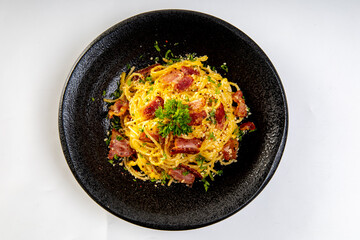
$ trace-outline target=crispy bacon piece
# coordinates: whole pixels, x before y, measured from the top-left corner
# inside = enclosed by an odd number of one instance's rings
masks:
[[[204,98],[201,98],[197,99],[186,104],[189,106],[189,111],[197,111],[203,108],[206,104],[206,100]]]
[[[233,139],[230,139],[224,146],[222,152],[223,155],[225,160],[227,161],[232,159],[236,159],[238,148],[239,144],[237,140]]]
[[[175,84],[179,82],[184,76],[184,75],[180,70],[174,69],[162,77],[162,81],[166,83],[175,83]]]
[[[243,94],[241,90],[235,92],[232,97],[234,102],[236,102],[238,104],[234,112],[235,115],[242,118],[246,117],[248,113],[247,111],[247,107],[245,103],[245,101],[243,97]]]
[[[145,78],[149,76],[152,68],[156,67],[157,66],[162,65],[158,63],[156,64],[154,64],[145,68],[141,69],[135,72],[138,73],[139,73],[143,75],[144,77]],[[139,79],[139,76],[134,76],[132,80],[135,81]]]
[[[116,116],[121,116],[125,114],[129,107],[129,102],[126,100],[118,100],[111,106],[109,110],[108,115],[110,119],[115,115]]]
[[[255,124],[252,122],[248,122],[241,124],[239,128],[241,129],[239,130],[246,131],[251,131],[256,129]]]
[[[185,90],[190,87],[194,80],[191,76],[187,75],[186,75],[178,81],[175,85],[175,89],[179,91],[181,91]]]
[[[190,112],[190,115],[189,113],[191,120],[191,122],[187,125],[193,126],[197,126],[201,125],[203,118],[204,120],[207,116],[207,114],[205,110],[203,110],[199,112]]]
[[[196,75],[200,75],[200,72],[196,69],[191,67],[183,66],[182,65],[181,70],[185,75],[194,75],[192,74]]]
[[[185,70],[187,71],[186,72],[180,71],[181,70],[175,69],[171,70],[170,72],[163,76],[162,77],[162,81],[169,84],[174,84],[174,88],[179,91],[182,91],[190,87],[194,80],[187,72],[191,71],[190,68]]]
[[[182,183],[184,183],[188,185],[192,185],[195,180],[195,175],[187,170],[187,169],[180,167],[181,168],[171,169],[168,172],[168,174],[176,180]]]
[[[158,130],[159,129],[155,128],[152,130],[147,130],[151,137],[155,139],[154,140],[158,142],[158,143],[162,143],[164,142],[164,138],[160,135]],[[139,141],[140,140],[144,142],[151,142],[149,143],[154,142],[144,133],[146,132],[142,132],[139,137]]]
[[[170,151],[171,154],[185,153],[192,154],[196,154],[200,152],[199,148],[201,147],[202,141],[202,140],[195,138],[192,139],[176,138],[174,144],[174,146]]]
[[[165,106],[164,105],[164,101],[161,97],[157,96],[156,98],[149,103],[143,108],[142,113],[145,119],[150,119],[154,117],[155,116],[155,112],[157,108]]]
[[[223,104],[221,103],[219,107],[216,110],[215,114],[216,126],[218,129],[222,129],[224,126],[226,120],[225,116],[225,112]]]
[[[117,130],[113,129],[112,128],[111,139],[109,147],[108,159],[113,159],[116,154],[119,157],[128,157],[134,154],[135,154],[135,152],[130,146],[128,140],[125,139],[119,140],[117,138],[119,135],[121,138],[121,135]]]
[[[191,166],[182,165],[184,164],[179,164],[180,167],[184,168],[190,172],[195,175],[195,177],[202,179],[203,178],[201,174],[196,170],[190,167]]]

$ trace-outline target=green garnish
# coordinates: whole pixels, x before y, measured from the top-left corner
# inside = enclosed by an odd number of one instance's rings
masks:
[[[127,70],[130,70],[131,67],[129,63],[126,64]]]
[[[215,136],[213,132],[210,132],[209,137],[211,139],[215,141],[216,140]]]
[[[219,94],[220,92],[219,88],[222,84],[223,83],[219,82],[216,87],[215,94]]]
[[[170,177],[165,171],[162,171],[161,174],[161,182],[162,184],[166,184],[166,181],[171,178]]]
[[[173,99],[172,99],[165,102],[164,108],[160,107],[155,111],[155,116],[159,119],[158,124],[159,132],[164,138],[170,134],[171,132],[175,135],[179,136],[183,134],[187,135],[187,134],[192,132],[192,127],[187,124],[191,122],[191,119],[189,113],[189,106],[181,103],[183,102]]]
[[[225,62],[222,66],[221,64],[221,68],[227,72],[228,72],[228,68]]]
[[[212,109],[209,113],[209,118],[207,120],[214,124],[216,124],[216,122],[215,113],[216,113],[215,109]]]
[[[212,80],[210,76],[207,76],[207,80],[211,83],[215,83],[213,84],[217,83],[213,80]]]
[[[94,103],[95,99],[93,96],[91,99]]]
[[[175,45],[173,46],[176,46],[180,43],[177,42],[173,44]]]
[[[205,167],[203,167],[204,160],[205,161],[206,161],[205,157],[200,154],[198,154],[195,158],[196,161],[200,168],[201,169],[207,168]]]
[[[109,160],[107,161],[111,164],[114,164],[114,161],[113,160]]]
[[[154,61],[157,62],[159,61],[159,57],[155,57]]]
[[[191,53],[193,54],[188,54],[188,58],[190,61],[194,61],[197,59],[195,57],[196,53]]]
[[[169,59],[168,55],[171,54],[172,57],[174,57],[173,52],[172,54],[171,50],[167,50],[166,54],[165,55],[165,59]]]
[[[240,142],[241,140],[242,142],[242,137],[243,137],[245,133],[246,132],[239,129],[241,128],[237,127],[233,133],[234,134],[236,135]]]
[[[113,118],[111,120],[111,127],[117,130],[118,130],[123,127],[121,127],[121,122],[119,117],[117,116],[113,116]]]
[[[188,171],[186,171],[181,174],[184,176],[185,176],[189,174],[191,172]]]
[[[116,140],[120,141],[124,139],[122,136],[118,135],[117,137],[116,135]]]
[[[154,44],[155,49],[159,52],[161,51],[158,45],[158,43],[156,40]]]
[[[106,95],[106,91],[104,90],[102,95],[105,96]]]
[[[206,193],[208,189],[210,185],[210,184],[206,179],[205,177],[201,180],[204,184],[204,186]]]

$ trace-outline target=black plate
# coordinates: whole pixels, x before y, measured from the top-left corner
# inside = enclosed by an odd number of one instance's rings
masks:
[[[282,85],[274,67],[261,49],[245,34],[233,26],[215,17],[197,12],[181,10],[162,10],[140,14],[117,24],[99,36],[84,52],[76,63],[68,78],[60,104],[59,117],[60,138],[66,159],[74,176],[86,192],[101,206],[118,217],[142,226],[159,229],[176,230],[197,228],[211,224],[230,216],[245,206],[265,187],[277,168],[286,142],[288,116],[286,99]],[[241,88],[252,113],[249,119],[257,125],[257,131],[245,137],[240,147],[238,162],[225,168],[223,176],[218,176],[212,184],[206,193],[201,183],[195,183],[191,189],[182,184],[173,184],[169,187],[154,184],[150,182],[136,181],[120,166],[114,167],[107,162],[107,149],[104,139],[110,123],[106,118],[106,107],[102,100],[104,89],[108,95],[115,90],[121,72],[126,70],[127,63],[140,69],[152,63],[151,57],[160,56],[153,45],[157,40],[164,56],[166,49],[171,49],[174,54],[181,55],[196,52],[199,56],[208,55],[209,59],[208,64],[219,68],[222,74],[226,74],[218,67],[226,62],[230,72],[225,75],[230,81],[237,82]]]

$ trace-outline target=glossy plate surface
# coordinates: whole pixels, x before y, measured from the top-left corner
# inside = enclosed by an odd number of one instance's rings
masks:
[[[217,222],[237,212],[252,200],[266,185],[278,166],[286,141],[288,121],[287,103],[282,85],[274,67],[261,49],[245,34],[230,24],[212,16],[196,12],[181,10],[162,10],[140,14],[117,24],[102,34],[86,49],[73,68],[65,85],[59,111],[59,127],[60,137],[65,157],[72,172],[83,189],[101,206],[118,217],[139,225],[155,229],[178,230],[198,228]],[[104,140],[109,127],[109,122],[106,118],[107,110],[102,100],[104,89],[107,97],[116,89],[120,74],[129,64],[140,69],[154,62],[151,57],[161,57],[154,47],[155,40],[159,42],[162,57],[169,48],[175,55],[184,55],[188,53],[195,53],[199,56],[205,55],[209,57],[208,64],[219,68],[226,61],[229,71],[225,76],[231,81],[238,83],[242,90],[252,114],[248,119],[256,123],[257,131],[244,137],[240,147],[238,161],[224,169],[223,176],[217,176],[206,193],[201,183],[195,183],[191,189],[182,184],[172,184],[169,188],[149,182],[136,181],[120,166],[113,167],[106,159],[108,150]]]

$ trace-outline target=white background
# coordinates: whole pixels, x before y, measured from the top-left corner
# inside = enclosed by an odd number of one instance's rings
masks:
[[[237,239],[360,239],[359,221],[360,217],[360,143],[360,76],[360,1],[187,1],[144,1],[26,1],[0,0],[0,204],[0,239],[97,239],[222,239],[227,236]],[[63,86],[73,64],[89,43],[105,30],[120,21],[142,12],[167,8],[193,9],[219,17],[242,30],[264,50],[276,68],[282,80],[287,95],[290,117],[289,132],[286,148],[279,167],[271,181],[258,197],[240,212],[221,222],[204,228],[189,231],[173,232],[153,230],[133,225],[110,214],[97,205],[82,189],[72,175],[63,156],[58,135],[58,106]]]

